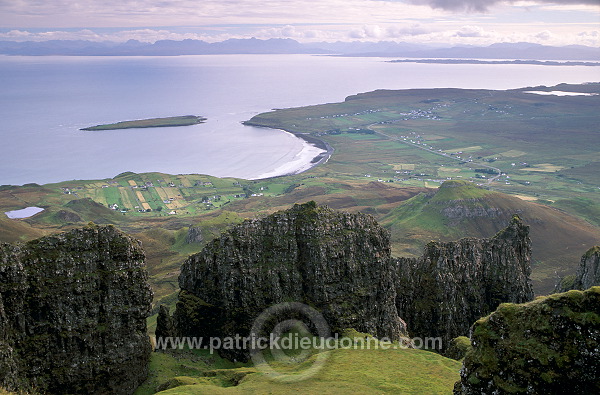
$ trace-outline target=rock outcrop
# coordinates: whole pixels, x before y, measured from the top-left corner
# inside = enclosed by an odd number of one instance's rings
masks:
[[[310,202],[257,220],[248,220],[226,232],[184,263],[179,280],[181,290],[175,313],[172,318],[166,309],[160,310],[156,337],[186,336],[223,338],[248,335],[254,319],[265,309],[282,302],[302,302],[320,310],[335,333],[350,328],[379,337],[397,339],[407,334],[424,338],[442,337],[442,347],[458,336],[467,335],[472,322],[493,311],[501,302],[524,302],[534,298],[529,277],[531,246],[527,228],[516,215],[509,226],[491,239],[464,239],[451,243],[429,243],[422,258],[391,258],[389,234],[368,215],[337,212]],[[245,356],[241,354],[224,352],[224,356],[239,359]]]
[[[190,226],[186,235],[185,239],[185,243],[188,244],[198,244],[202,243],[203,239],[204,239],[203,236],[201,228],[192,226]]]
[[[555,292],[565,292],[569,290],[585,290],[593,286],[600,286],[600,246],[594,246],[585,253],[580,260],[580,264],[575,275],[570,275],[561,279],[556,286]]]
[[[0,387],[13,391],[28,391],[32,389],[41,393],[101,393],[130,394],[146,378],[151,346],[146,330],[146,320],[151,308],[152,293],[147,282],[144,254],[139,242],[113,228],[91,226],[55,236],[46,237],[23,244],[0,244]]]
[[[432,242],[426,245],[423,256],[419,258],[400,258],[395,260],[397,273],[396,286],[396,303],[398,315],[406,321],[411,336],[426,337],[441,337],[443,345],[449,344],[451,339],[468,334],[469,329],[473,322],[495,310],[500,303],[506,302],[519,303],[534,299],[530,277],[531,242],[528,236],[528,229],[517,216],[514,216],[509,226],[490,239],[465,238],[455,242],[444,243]]]
[[[199,253],[190,257],[183,265],[179,279],[181,291],[174,316],[175,326],[179,335],[224,337],[237,335],[247,336],[254,320],[261,312],[275,304],[292,301],[306,304],[320,311],[333,331],[340,332],[344,329],[351,328],[377,336],[398,339],[405,333],[404,325],[396,313],[394,280],[390,252],[389,233],[369,215],[338,212],[309,202],[261,219],[248,220],[226,232],[210,243]],[[245,358],[241,353],[228,353],[231,358]],[[166,335],[157,330],[157,337]]]
[[[461,380],[455,384],[454,394],[503,394],[507,393],[526,394],[587,394],[600,393],[600,305],[600,287],[593,287],[583,292],[575,290],[538,299],[527,304],[503,304],[492,314],[479,320],[473,325],[471,339],[473,348],[467,352],[461,372]]]
[[[593,286],[600,286],[600,246],[595,246],[589,250],[582,256],[580,265],[577,271],[573,289],[585,290]]]

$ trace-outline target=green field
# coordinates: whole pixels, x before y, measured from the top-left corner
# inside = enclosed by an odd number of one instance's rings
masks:
[[[333,172],[344,178],[360,179],[366,177],[418,186],[433,186],[445,179],[469,179],[496,190],[530,197],[560,205],[560,200],[589,199],[596,205],[600,204],[600,151],[597,109],[600,105],[600,96],[557,96],[526,93],[531,90],[561,90],[600,94],[600,84],[564,85],[553,87],[540,87],[501,91],[447,89],[391,91],[384,90],[352,96],[340,103],[281,110],[257,115],[250,120],[251,124],[284,129],[294,133],[311,133],[335,147],[335,156],[326,164],[313,172],[318,175]],[[395,163],[415,163],[414,171],[400,172],[389,166]],[[497,169],[504,174],[489,184],[489,179],[497,175]],[[573,214],[590,217],[580,210]],[[569,209],[574,205],[564,204],[564,208]],[[450,174],[444,168],[454,169]]]

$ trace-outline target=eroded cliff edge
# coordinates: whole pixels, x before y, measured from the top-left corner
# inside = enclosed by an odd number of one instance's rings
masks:
[[[214,337],[247,336],[253,321],[264,309],[281,302],[303,302],[321,311],[335,333],[350,328],[395,340],[402,336],[441,337],[445,343],[454,337],[468,334],[471,323],[492,311],[502,302],[524,302],[534,298],[529,277],[531,246],[527,228],[517,216],[508,227],[491,239],[465,239],[452,243],[429,243],[420,259],[395,259],[390,256],[389,233],[369,215],[338,212],[309,202],[261,219],[248,220],[226,232],[184,263],[179,280],[181,291],[174,316],[170,317],[166,309],[161,309],[156,336],[195,336]],[[227,357],[244,358],[241,353],[229,353]]]
[[[518,216],[514,216],[508,227],[489,239],[466,238],[453,242],[442,243],[431,242],[426,245],[423,255],[419,258],[399,258],[395,260],[396,276],[396,304],[399,316],[406,320],[411,336],[428,337],[442,337],[444,347],[455,337],[467,335],[473,322],[495,310],[503,302],[520,303],[532,300],[534,295],[530,279],[531,267],[531,243],[528,226],[524,225]]]
[[[90,226],[55,236],[46,237],[23,244],[0,244],[0,388],[16,391],[26,391],[32,388],[39,392],[60,393],[103,393],[130,394],[146,378],[151,346],[146,330],[146,319],[150,312],[152,297],[145,265],[145,257],[140,243],[112,227]]]
[[[405,334],[405,326],[396,313],[393,271],[391,266],[389,234],[369,215],[338,212],[309,202],[261,219],[248,220],[226,232],[210,243],[199,253],[188,258],[183,265],[179,281],[181,291],[174,317],[177,334],[184,336],[212,336],[221,338],[238,334],[247,336],[254,320],[262,311],[275,304],[289,301],[305,303],[321,312],[334,332],[349,328],[396,340]],[[232,352],[231,358],[244,358],[241,353]],[[157,337],[163,334],[157,327]]]

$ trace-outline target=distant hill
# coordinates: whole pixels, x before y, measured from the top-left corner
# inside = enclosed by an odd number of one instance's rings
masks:
[[[393,244],[396,248],[395,255],[402,255],[408,252],[418,256],[422,251],[413,246],[426,243],[430,240],[448,241],[461,237],[490,237],[508,225],[513,214],[518,214],[529,227],[532,241],[532,280],[536,294],[551,294],[557,280],[557,273],[561,276],[575,273],[582,253],[600,241],[600,231],[589,224],[572,216],[540,204],[522,200],[514,196],[482,189],[466,181],[447,181],[435,192],[420,194],[402,203],[382,218],[380,222],[391,230]]]
[[[84,222],[93,222],[99,224],[115,224],[122,221],[122,215],[114,210],[112,210],[96,202],[89,198],[76,199],[69,202],[62,207],[50,207],[36,217],[36,221],[48,225],[74,224]]]
[[[499,43],[484,47],[464,46],[444,47],[388,41],[370,42],[330,42],[301,43],[292,39],[272,39],[264,40],[253,38],[249,39],[231,39],[220,42],[211,43],[200,40],[187,39],[182,41],[164,40],[148,43],[132,40],[125,42],[101,42],[78,40],[52,40],[39,42],[29,41],[22,42],[0,41],[0,54],[22,55],[111,56],[162,56],[220,54],[334,54],[348,56],[370,56],[424,58],[459,58],[561,60],[600,60],[600,52],[598,48],[579,46],[554,47],[531,43]]]
[[[463,46],[458,46],[447,48],[423,49],[412,51],[392,51],[365,53],[360,54],[360,56],[392,56],[414,58],[418,57],[429,58],[452,58],[505,59],[524,59],[547,60],[600,60],[600,51],[596,48],[574,45],[561,47],[547,46],[531,43],[497,43],[485,47]]]

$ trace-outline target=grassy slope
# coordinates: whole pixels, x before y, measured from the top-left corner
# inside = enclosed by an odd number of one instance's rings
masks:
[[[212,369],[202,362],[190,363],[159,352],[153,354],[151,366],[152,379],[135,393],[139,395],[152,393],[149,389],[158,386],[160,379],[178,378],[170,383],[179,386],[159,393],[164,394],[194,394],[209,393],[214,394],[261,393],[281,394],[294,393],[325,394],[354,393],[368,394],[391,393],[420,394],[451,394],[453,385],[459,378],[458,372],[462,364],[431,352],[419,350],[367,350],[339,349],[333,351],[329,351],[330,355],[322,370],[310,379],[294,383],[284,383],[271,380],[253,368],[243,367],[227,370],[218,370],[214,373],[205,373]],[[232,386],[232,377],[243,377],[238,386]],[[275,368],[282,371],[289,368],[280,365]],[[200,366],[196,371],[184,366]]]
[[[514,213],[518,213],[529,226],[533,247],[533,263],[532,278],[537,295],[551,293],[557,280],[556,272],[561,276],[575,272],[581,255],[600,240],[600,230],[583,221],[562,212],[534,202],[525,201],[513,196],[480,189],[471,184],[465,184],[461,187],[440,188],[437,192],[419,195],[401,204],[381,219],[381,224],[391,229],[395,255],[420,255],[421,251],[416,245],[423,245],[430,240],[449,241],[464,237],[490,237],[506,226]],[[496,209],[490,216],[466,216],[451,218],[443,210],[458,208],[465,210]]]

